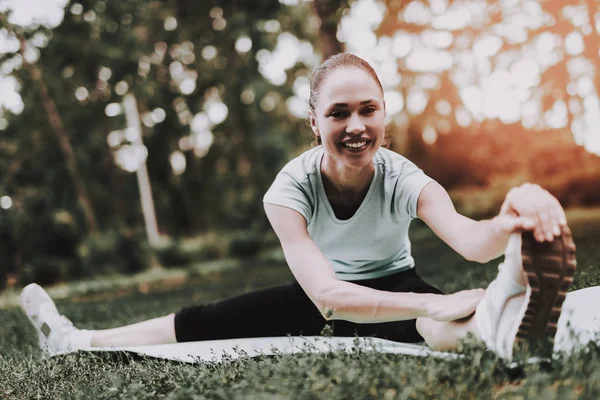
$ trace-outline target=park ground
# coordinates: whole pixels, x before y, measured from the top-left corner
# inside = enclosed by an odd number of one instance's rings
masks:
[[[134,359],[126,357],[80,353],[42,360],[34,334],[25,317],[15,305],[16,292],[0,294],[0,398],[13,399],[36,398],[239,399],[330,399],[369,398],[395,399],[448,398],[538,398],[551,399],[600,398],[600,348],[592,345],[587,351],[557,360],[551,365],[528,365],[509,369],[503,362],[474,342],[465,342],[463,359],[449,361],[382,354],[366,351],[343,353],[287,355],[192,365],[152,359]],[[210,301],[290,280],[291,276],[280,256],[272,255],[263,258],[222,262],[196,268],[194,273],[172,270],[167,274],[156,273],[106,281],[104,285],[82,282],[50,288],[53,295],[64,294],[56,306],[79,327],[92,329],[113,327],[166,314],[193,303]],[[483,266],[464,261],[417,221],[411,229],[414,254],[420,275],[446,292],[475,287],[484,287],[495,276],[498,259]],[[572,290],[600,284],[600,209],[578,209],[567,212],[577,247],[578,266]]]

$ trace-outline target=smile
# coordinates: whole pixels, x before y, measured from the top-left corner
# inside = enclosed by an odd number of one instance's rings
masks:
[[[360,141],[352,141],[344,142],[340,143],[341,146],[345,151],[353,153],[361,153],[366,150],[371,142],[370,140],[362,140]]]
[[[342,145],[345,147],[355,149],[359,149],[365,147],[367,143],[366,141],[362,141],[358,142],[351,142],[343,143]]]

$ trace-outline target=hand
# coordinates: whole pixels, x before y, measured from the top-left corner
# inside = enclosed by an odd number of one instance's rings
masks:
[[[462,291],[448,295],[434,295],[428,300],[426,317],[439,321],[452,321],[467,317],[474,313],[478,304],[482,299],[485,293],[485,289],[472,289]]]
[[[567,222],[566,216],[562,207],[556,198],[538,185],[527,183],[514,188],[509,191],[501,208],[499,215],[495,218],[495,222],[501,232],[512,233],[521,230],[529,230],[533,231],[535,239],[540,242],[546,241],[553,241],[554,237],[560,236],[561,232],[560,226],[566,226]]]

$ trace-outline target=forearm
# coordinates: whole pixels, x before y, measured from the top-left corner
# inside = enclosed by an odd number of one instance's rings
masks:
[[[497,217],[490,220],[476,221],[457,213],[447,192],[438,183],[431,183],[424,188],[419,198],[418,209],[418,216],[443,240],[456,251],[468,260],[480,262],[486,262],[501,255],[507,245],[509,237],[508,230],[501,227],[501,222]]]
[[[375,323],[414,319],[428,315],[427,307],[432,296],[440,296],[435,294],[407,293],[397,293],[377,290],[342,281],[338,281],[318,296],[316,303],[324,317],[329,320],[345,320],[358,323]]]
[[[456,246],[456,250],[468,260],[484,263],[489,261],[502,255],[507,245],[510,235],[499,229],[495,219],[478,221],[470,220],[464,227],[460,242]]]
[[[295,243],[284,247],[284,252],[288,263],[296,278],[308,296],[326,319],[338,319],[364,323],[371,323],[413,319],[427,315],[428,300],[435,294],[396,293],[372,289],[349,282],[341,281],[337,279],[327,260],[313,243]]]

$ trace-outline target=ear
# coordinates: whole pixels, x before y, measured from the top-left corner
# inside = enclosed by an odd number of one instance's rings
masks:
[[[384,116],[387,116],[387,109],[385,100],[383,100]]]
[[[315,136],[319,137],[320,135],[316,120],[316,118],[314,112],[311,110],[308,111],[309,123],[311,128]]]

